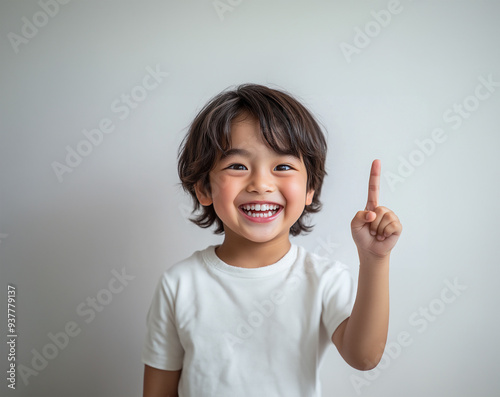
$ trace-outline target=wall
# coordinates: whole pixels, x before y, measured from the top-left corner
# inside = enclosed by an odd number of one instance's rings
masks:
[[[315,231],[293,242],[347,263],[356,277],[357,256],[348,225],[357,210],[364,208],[370,162],[376,157],[382,159],[381,203],[398,213],[405,230],[391,258],[391,321],[387,352],[378,368],[365,374],[348,367],[332,347],[322,367],[323,396],[495,396],[500,389],[495,370],[499,354],[497,309],[499,269],[496,251],[498,236],[500,84],[499,1],[263,1],[259,0],[137,1],[2,1],[0,5],[0,134],[0,235],[2,335],[7,339],[8,284],[15,285],[17,389],[7,388],[9,344],[1,345],[2,396],[136,396],[141,394],[143,365],[140,361],[146,314],[158,276],[174,262],[221,239],[187,221],[191,202],[178,186],[175,152],[192,118],[208,99],[228,86],[248,82],[267,84],[293,92],[315,113],[329,133],[328,177],[323,190],[324,211],[315,218]]]

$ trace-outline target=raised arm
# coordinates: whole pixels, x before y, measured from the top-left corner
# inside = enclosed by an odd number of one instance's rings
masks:
[[[162,370],[146,365],[145,364],[143,391],[143,397],[178,397],[178,385],[181,374],[181,370],[175,371],[170,371]]]
[[[391,210],[378,205],[379,199],[381,165],[379,160],[374,160],[372,164],[369,181],[368,197],[365,210],[357,213],[351,223],[352,235],[358,250],[358,254],[360,263],[357,294],[351,316],[342,323],[333,334],[332,339],[341,355],[349,365],[360,370],[368,370],[374,368],[380,360],[383,354],[387,337],[389,318],[389,256],[402,231],[402,226],[398,218]]]

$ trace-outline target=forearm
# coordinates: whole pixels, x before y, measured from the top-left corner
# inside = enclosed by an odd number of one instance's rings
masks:
[[[387,337],[389,318],[389,256],[382,259],[365,258],[360,255],[360,263],[357,294],[352,313],[346,324],[342,340],[341,354],[348,363],[357,369],[370,369],[376,366],[380,360],[384,350]]]

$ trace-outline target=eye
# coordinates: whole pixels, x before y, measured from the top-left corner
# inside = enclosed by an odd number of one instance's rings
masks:
[[[239,164],[235,163],[237,164],[232,164],[227,167],[227,169],[236,170],[244,170],[248,169],[244,166],[245,165]]]
[[[279,164],[281,165],[277,165],[275,168],[276,171],[287,171],[292,169],[292,167],[286,164]]]

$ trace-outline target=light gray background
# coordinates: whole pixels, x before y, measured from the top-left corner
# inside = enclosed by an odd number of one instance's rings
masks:
[[[381,158],[384,176],[395,173],[418,147],[414,140],[430,139],[433,130],[440,127],[447,137],[429,156],[412,155],[420,164],[393,189],[382,179],[381,203],[397,212],[405,230],[392,255],[390,341],[394,349],[380,368],[365,374],[348,367],[332,346],[321,369],[324,396],[497,396],[500,391],[497,367],[499,354],[498,281],[499,161],[500,86],[486,100],[469,99],[482,78],[500,81],[499,1],[401,0],[389,23],[378,32],[373,12],[388,9],[388,1],[232,1],[232,9],[219,17],[211,0],[181,1],[71,1],[45,22],[37,1],[1,1],[0,6],[0,189],[1,331],[3,342],[7,339],[6,315],[7,283],[17,285],[17,363],[32,368],[33,348],[40,353],[51,341],[47,334],[60,332],[73,321],[82,331],[25,385],[18,373],[16,391],[6,388],[7,346],[2,342],[0,396],[136,396],[141,393],[143,365],[140,360],[147,311],[157,279],[166,268],[194,251],[221,240],[186,221],[191,202],[178,186],[175,152],[191,120],[208,99],[228,86],[248,82],[268,84],[291,91],[313,111],[329,132],[328,174],[323,193],[324,210],[315,217],[315,231],[293,242],[347,263],[357,277],[357,255],[348,224],[357,210],[364,208],[370,163],[375,158]],[[67,145],[74,149],[85,138],[81,130],[94,128],[107,117],[116,128],[59,182],[51,164],[65,161]],[[123,121],[110,105],[140,85],[148,67],[170,73]],[[442,114],[463,101],[478,108],[456,129]],[[341,50],[342,43],[353,45],[358,29],[372,29],[369,43],[348,60]],[[35,35],[14,50],[8,34],[21,35],[25,17],[42,25]],[[113,300],[92,318],[77,314],[78,306],[97,296]],[[119,294],[107,292],[113,269],[135,277]],[[448,281],[467,287],[454,295],[445,290]],[[400,335],[411,335],[410,346],[395,345]],[[418,313],[421,307],[437,314],[431,322]]]

